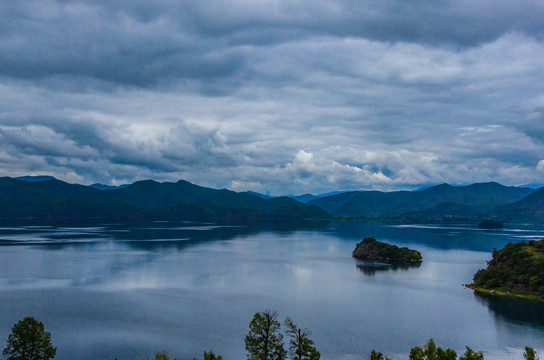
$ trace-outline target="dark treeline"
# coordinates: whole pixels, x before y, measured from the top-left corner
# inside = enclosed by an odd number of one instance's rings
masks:
[[[284,320],[285,332],[281,331],[281,324],[275,311],[266,310],[255,314],[249,324],[249,331],[245,339],[245,346],[247,353],[247,360],[320,360],[321,355],[311,338],[311,333],[308,329],[300,328],[288,317]],[[14,325],[7,341],[7,345],[1,354],[8,360],[50,360],[55,357],[57,349],[52,345],[51,334],[46,331],[43,323],[31,317],[27,317]],[[457,360],[457,354],[454,350],[439,348],[431,338],[425,345],[412,347],[409,354],[409,360]],[[466,347],[465,351],[458,360],[485,360],[482,352]],[[390,360],[392,359],[378,351],[372,350],[367,358],[369,360]],[[525,360],[539,360],[535,351],[532,347],[526,347],[523,356]],[[208,352],[204,351],[202,360],[222,360],[222,356],[214,354],[212,350]],[[170,360],[168,353],[164,351],[155,352],[154,360]],[[288,340],[286,351],[284,340],[284,333]]]

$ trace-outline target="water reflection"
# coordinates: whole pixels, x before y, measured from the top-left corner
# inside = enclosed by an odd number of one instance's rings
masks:
[[[332,222],[327,228],[336,233],[342,238],[360,241],[363,237],[374,237],[379,241],[383,241],[398,245],[417,244],[436,249],[447,250],[465,250],[489,252],[496,248],[502,248],[506,243],[530,240],[536,240],[544,238],[544,231],[543,227],[507,228],[492,231],[480,229],[475,224],[439,225],[418,225],[384,224],[369,222],[344,221],[346,222]]]
[[[265,222],[248,226],[223,226],[205,223],[181,222],[172,222],[163,221],[148,223],[106,224],[83,223],[79,224],[70,223],[70,228],[60,221],[52,225],[44,225],[0,227],[0,246],[12,246],[21,245],[46,246],[51,249],[60,249],[68,247],[74,247],[79,248],[93,246],[97,243],[112,241],[122,242],[134,248],[150,250],[157,248],[181,248],[207,241],[232,239],[236,237],[246,237],[265,232],[273,232],[278,234],[289,235],[296,231],[317,231],[327,226],[328,222],[314,221],[291,223],[283,223]]]
[[[369,276],[373,276],[377,273],[391,271],[395,272],[400,270],[402,271],[406,271],[410,269],[416,269],[420,267],[422,263],[390,263],[371,261],[366,261],[358,260],[356,265],[359,270],[364,274]]]
[[[475,292],[474,295],[480,303],[485,304],[497,318],[511,322],[527,325],[531,324],[533,325],[544,326],[544,302],[532,300],[507,297]]]
[[[471,291],[461,287],[489,258],[491,250],[513,241],[544,235],[540,230],[486,232],[468,227],[406,227],[373,223],[342,222],[246,226],[218,226],[211,224],[161,222],[146,224],[61,224],[33,227],[26,225],[0,228],[0,320],[0,340],[6,338],[13,323],[28,314],[44,321],[55,337],[59,360],[71,359],[124,358],[141,359],[152,356],[154,351],[165,350],[176,357],[191,358],[210,348],[229,359],[242,359],[246,357],[243,341],[249,321],[254,312],[269,308],[289,316],[313,332],[323,359],[357,359],[375,349],[391,354],[403,352],[432,338],[442,345],[463,351],[465,345],[484,350],[498,350],[530,344],[540,348],[544,345],[542,309],[537,307],[528,315],[509,317],[497,314],[506,311],[492,301],[474,297]],[[407,246],[421,251],[425,261],[414,268],[377,264],[363,265],[356,271],[351,254],[356,243],[368,236],[396,245]],[[506,313],[525,312],[524,304]],[[538,319],[529,326],[515,325],[515,321],[528,322]],[[541,337],[534,340],[531,331]]]

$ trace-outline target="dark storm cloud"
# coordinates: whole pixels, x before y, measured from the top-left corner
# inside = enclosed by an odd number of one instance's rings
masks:
[[[111,9],[103,6],[77,2],[64,2],[39,1],[3,5],[2,33],[0,63],[0,73],[7,76],[25,79],[39,79],[58,76],[76,78],[93,78],[98,80],[142,86],[154,84],[162,80],[224,77],[236,71],[243,63],[243,59],[237,52],[212,40],[201,39],[199,34],[189,33],[173,19],[164,15],[150,22],[143,22],[132,16],[130,9]]]
[[[495,40],[506,33],[514,31],[541,38],[544,31],[544,4],[536,1],[515,2],[509,1],[316,1],[310,7],[306,1],[184,1],[46,1],[7,2],[1,5],[0,74],[20,79],[40,79],[58,76],[67,77],[74,81],[87,78],[136,86],[147,86],[184,80],[200,80],[205,91],[212,80],[218,82],[226,78],[232,78],[231,86],[240,84],[236,77],[250,76],[246,71],[248,52],[296,40],[313,38],[317,36],[344,38],[350,37],[389,42],[413,42],[458,47],[474,46]]]
[[[233,0],[187,1],[42,1],[0,2],[0,175],[50,174],[72,182],[124,183],[144,178],[175,181],[183,178],[203,185],[281,194],[367,188],[383,189],[412,188],[424,183],[498,181],[509,184],[539,182],[544,173],[544,92],[541,87],[544,80],[544,1],[356,1],[352,0],[320,1]]]

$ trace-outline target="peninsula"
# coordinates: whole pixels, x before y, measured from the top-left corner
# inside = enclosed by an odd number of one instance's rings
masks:
[[[544,301],[544,239],[542,240],[507,244],[502,250],[494,250],[492,254],[492,258],[488,263],[487,269],[481,269],[474,276],[473,283],[466,286],[476,291],[500,295],[530,298]]]
[[[353,257],[362,260],[383,261],[391,263],[419,263],[423,260],[421,254],[417,251],[404,247],[400,248],[397,246],[378,241],[374,238],[364,238],[361,242],[357,244],[352,254]]]

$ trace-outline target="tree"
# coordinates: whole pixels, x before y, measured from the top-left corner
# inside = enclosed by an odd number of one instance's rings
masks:
[[[369,360],[390,360],[392,359],[386,356],[384,358],[384,356],[381,352],[377,352],[374,350],[372,350],[370,355]]]
[[[464,354],[458,359],[461,360],[484,360],[484,356],[482,352],[481,351],[477,352],[473,351],[472,349],[467,346],[466,345],[466,350]]]
[[[525,359],[526,360],[538,360],[535,350],[533,348],[526,346],[525,349],[523,356]]]
[[[26,317],[14,325],[7,341],[7,345],[2,354],[9,360],[48,360],[54,358],[56,354],[56,348],[52,346],[50,333],[46,331],[42,322],[38,321],[32,317]]]
[[[170,360],[168,353],[166,351],[162,351],[160,352],[155,352],[155,356],[154,360]]]
[[[278,314],[269,310],[255,314],[249,325],[250,330],[245,339],[245,347],[248,353],[247,358],[249,360],[284,360],[286,357],[286,352],[283,346],[283,336],[280,332],[280,322],[277,320]]]
[[[311,333],[309,330],[299,328],[288,316],[285,321],[285,326],[287,327],[286,334],[290,337],[289,346],[289,354],[291,359],[296,360],[320,360],[320,353],[316,349],[313,341],[310,339]]]
[[[203,356],[203,360],[222,360],[222,357],[219,355],[215,355],[210,349],[210,352],[204,352]]]
[[[445,350],[441,348],[436,346],[435,342],[431,338],[426,345],[422,348],[418,346],[411,349],[409,357],[410,360],[456,360],[457,356],[456,352],[450,348]]]

